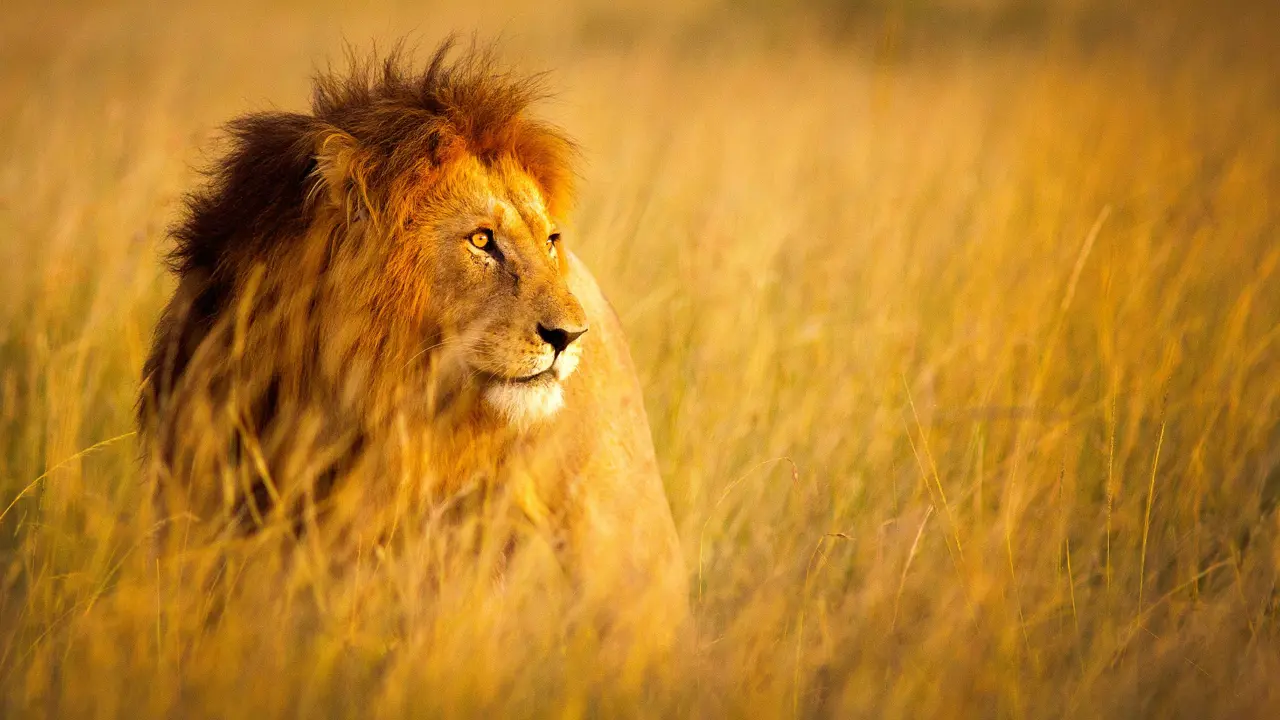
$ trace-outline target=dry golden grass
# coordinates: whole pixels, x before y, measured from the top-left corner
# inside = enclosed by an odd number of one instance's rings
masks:
[[[1280,516],[1280,86],[1265,13],[1242,7],[1214,14],[1075,7],[1041,12],[984,3],[891,2],[854,14],[819,6],[731,11],[710,3],[649,14],[588,2],[552,9],[278,7],[8,7],[0,24],[0,716],[492,716],[1275,716],[1280,710]],[[506,31],[506,53],[522,66],[551,69],[562,93],[547,111],[581,140],[588,158],[574,237],[627,324],[691,578],[697,647],[685,655],[648,662],[642,650],[604,659],[567,598],[515,579],[496,597],[483,577],[418,556],[367,562],[354,578],[335,579],[254,549],[155,557],[130,416],[150,326],[172,285],[159,268],[165,230],[219,123],[246,109],[303,107],[310,68],[352,41],[476,28]]]

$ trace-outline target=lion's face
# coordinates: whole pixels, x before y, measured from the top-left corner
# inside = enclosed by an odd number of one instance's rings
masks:
[[[560,230],[535,182],[513,161],[484,165],[472,158],[463,158],[434,182],[430,197],[421,202],[394,245],[410,257],[392,258],[401,275],[409,267],[414,294],[428,298],[417,306],[430,333],[422,339],[452,371],[447,375],[477,388],[485,406],[511,425],[525,428],[556,413],[564,404],[563,384],[578,366],[587,320],[582,307],[566,285],[568,262],[561,245]]]

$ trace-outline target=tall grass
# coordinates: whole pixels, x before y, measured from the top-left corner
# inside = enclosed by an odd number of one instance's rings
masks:
[[[730,10],[711,4],[646,14],[587,3],[550,10],[441,8],[167,7],[142,3],[114,9],[13,7],[0,25],[0,715],[11,717],[538,715],[1136,716],[1261,717],[1280,711],[1280,518],[1280,85],[1260,12],[1102,12],[1114,34],[1092,31],[1090,5],[972,35],[927,22],[933,3],[890,3],[848,16],[826,5]],[[509,54],[529,68],[551,68],[562,93],[546,110],[588,149],[573,238],[627,325],[688,567],[696,638],[691,651],[650,664],[627,654],[609,661],[557,589],[510,578],[501,594],[465,567],[436,568],[424,554],[369,559],[352,578],[275,567],[254,549],[190,549],[179,559],[147,550],[163,519],[149,514],[130,417],[150,327],[171,287],[158,262],[180,193],[192,185],[219,122],[247,109],[303,107],[308,69],[352,41],[475,27],[507,31]]]

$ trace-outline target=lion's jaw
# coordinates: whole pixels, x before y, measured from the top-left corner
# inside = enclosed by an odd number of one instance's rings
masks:
[[[481,395],[486,408],[515,430],[526,430],[553,417],[563,408],[565,401],[563,384],[577,368],[581,355],[581,345],[575,343],[553,358],[551,363],[544,369],[528,376],[512,378],[490,376],[487,380]]]

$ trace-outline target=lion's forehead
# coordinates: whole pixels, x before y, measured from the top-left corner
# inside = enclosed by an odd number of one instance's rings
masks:
[[[541,188],[517,163],[504,161],[486,165],[473,158],[467,158],[455,164],[447,182],[436,197],[436,212],[447,216],[461,212],[489,218],[500,228],[510,232],[522,233],[526,230],[534,236],[544,238],[555,230],[555,219],[550,216],[547,201]]]
[[[551,233],[554,223],[549,216],[542,194],[532,182],[522,182],[517,178],[515,182],[507,182],[493,189],[487,200],[489,214],[502,226],[513,228],[524,226],[537,238]]]
[[[511,229],[525,227],[536,237],[544,236],[550,233],[553,225],[551,219],[547,216],[544,208],[537,205],[510,200],[495,196],[489,196],[489,213],[495,220],[500,227]]]
[[[526,175],[520,174],[509,179],[507,183],[509,196],[522,212],[527,215],[532,214],[546,222],[550,222],[547,217],[548,213],[545,201],[542,193],[535,182]]]

